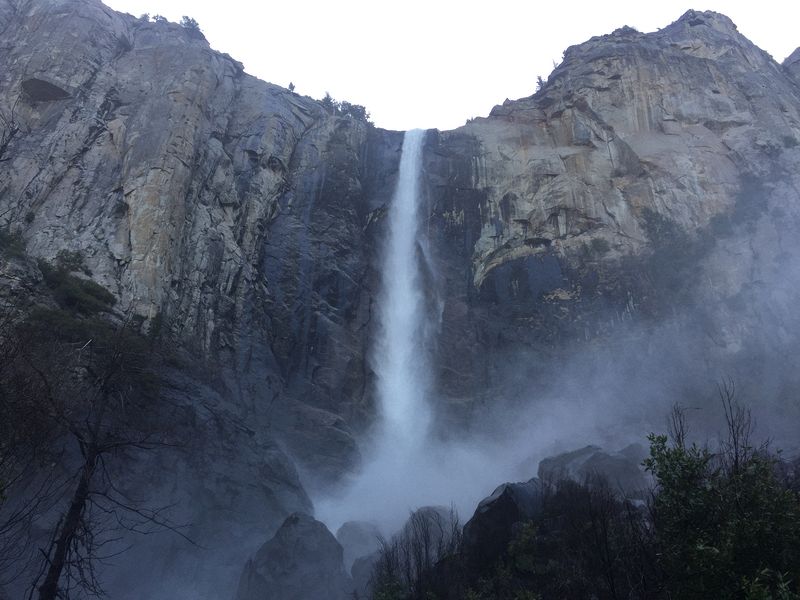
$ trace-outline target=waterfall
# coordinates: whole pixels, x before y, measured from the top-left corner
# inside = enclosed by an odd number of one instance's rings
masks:
[[[397,186],[388,212],[386,245],[384,249],[382,273],[382,287],[379,299],[379,330],[374,351],[373,364],[378,380],[377,392],[383,427],[381,434],[399,445],[397,452],[407,451],[423,442],[429,423],[429,412],[426,399],[430,381],[425,339],[428,318],[420,268],[423,257],[420,248],[420,174],[422,159],[422,146],[425,135],[424,130],[412,130],[405,133],[402,149]]]
[[[364,465],[341,492],[315,502],[317,516],[334,529],[347,519],[371,520],[386,527],[385,533],[391,533],[404,522],[410,509],[441,499],[441,504],[448,504],[451,498],[446,479],[440,469],[446,462],[431,460],[429,432],[431,413],[429,406],[431,383],[430,366],[430,335],[438,321],[438,312],[431,300],[426,252],[427,242],[420,222],[422,149],[426,131],[412,130],[405,133],[396,188],[387,211],[385,240],[380,257],[382,281],[377,300],[377,324],[370,362],[377,379],[378,422],[369,441],[364,440]]]

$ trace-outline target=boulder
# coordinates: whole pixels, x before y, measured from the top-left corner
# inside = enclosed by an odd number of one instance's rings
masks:
[[[345,569],[349,570],[353,566],[356,559],[373,554],[379,547],[379,542],[381,534],[378,528],[374,523],[363,521],[347,521],[336,531],[336,539],[343,548]]]
[[[473,516],[464,526],[463,535],[462,550],[468,563],[482,565],[491,564],[504,553],[521,523],[538,517],[542,510],[545,487],[541,480],[534,478],[526,482],[505,483],[496,488],[492,494],[480,502]]]
[[[582,483],[589,483],[599,477],[605,480],[612,490],[618,491],[621,496],[629,498],[641,498],[649,486],[641,465],[646,455],[644,448],[637,444],[633,444],[618,452],[609,453],[596,446],[589,446],[573,451],[546,458],[539,463],[538,476],[541,480],[553,482],[563,478]]]
[[[294,513],[288,517],[272,539],[266,542],[252,559],[248,561],[242,574],[235,600],[343,600],[351,596],[352,584],[344,569],[342,547],[323,523],[304,513]]]

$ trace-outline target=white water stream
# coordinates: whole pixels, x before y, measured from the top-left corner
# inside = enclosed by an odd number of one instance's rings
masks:
[[[362,445],[365,461],[362,469],[339,495],[317,502],[317,516],[334,529],[344,521],[350,519],[373,520],[388,527],[397,526],[407,518],[409,510],[425,502],[436,487],[436,481],[421,481],[429,469],[430,458],[426,453],[431,416],[429,396],[431,378],[426,340],[432,317],[429,313],[420,267],[424,260],[422,249],[424,242],[420,235],[420,174],[425,131],[414,130],[405,132],[396,189],[387,213],[387,229],[382,258],[382,282],[378,302],[378,323],[371,364],[377,378],[377,396],[379,416],[371,443]]]
[[[405,134],[396,189],[388,214],[387,244],[384,251],[381,294],[379,300],[379,331],[373,361],[378,381],[377,388],[382,430],[379,434],[395,447],[395,452],[407,453],[422,444],[427,434],[430,417],[427,401],[430,379],[428,366],[430,361],[425,351],[425,339],[427,312],[420,270],[419,231],[420,175],[424,130],[411,130]]]

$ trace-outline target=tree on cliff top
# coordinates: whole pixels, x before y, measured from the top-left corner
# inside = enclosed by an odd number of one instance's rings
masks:
[[[206,39],[198,23],[194,18],[184,15],[181,20],[180,24],[187,32],[192,38],[201,39]]]

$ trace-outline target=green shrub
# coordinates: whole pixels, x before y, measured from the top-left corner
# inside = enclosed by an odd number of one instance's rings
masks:
[[[686,446],[680,438],[669,445],[667,435],[650,435],[651,452],[644,465],[654,475],[658,486],[653,506],[658,552],[667,587],[676,598],[686,599],[762,597],[756,593],[758,589],[768,589],[773,595],[789,585],[781,578],[766,579],[764,573],[790,573],[793,580],[800,574],[800,499],[776,477],[776,458],[761,452],[755,452],[745,444],[737,447],[723,446],[721,452],[715,453],[695,445]]]
[[[370,115],[364,106],[355,104],[345,101],[338,101],[333,98],[328,91],[320,102],[327,112],[339,116],[348,116],[352,118],[370,123]]]
[[[43,260],[37,261],[45,282],[56,302],[64,309],[87,315],[110,310],[116,301],[115,296],[105,288],[92,280],[84,279],[74,275],[66,268],[58,264],[58,258],[55,266]],[[67,264],[71,266],[76,265],[70,259],[75,257],[68,256]]]
[[[56,254],[55,263],[59,270],[70,272],[82,272],[88,275],[92,274],[85,264],[84,255],[79,251],[71,251],[62,249]]]

